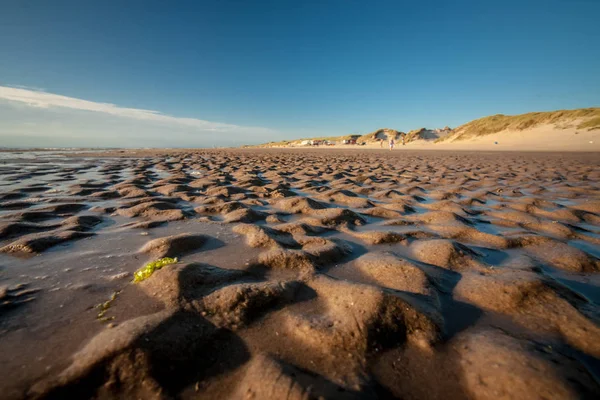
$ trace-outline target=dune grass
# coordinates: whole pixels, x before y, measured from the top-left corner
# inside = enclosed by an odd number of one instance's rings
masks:
[[[407,133],[405,138],[405,142],[408,143],[419,139],[422,132],[426,131],[426,128],[421,128],[413,130],[412,130]]]
[[[598,115],[586,121],[581,123],[576,127],[579,129],[586,129],[593,130],[600,129],[600,115]]]
[[[436,140],[436,143],[448,140],[463,140],[495,133],[507,130],[523,130],[535,127],[544,124],[567,124],[575,120],[584,120],[577,125],[577,129],[596,129],[600,128],[600,108],[584,108],[586,109],[567,110],[563,110],[548,112],[535,112],[518,115],[510,116],[499,114],[478,119],[462,125],[455,129],[452,134]]]
[[[357,143],[366,142],[377,140],[377,135],[382,132],[387,131],[387,132],[391,132],[394,134],[394,138],[398,137],[399,132],[393,129],[383,128],[361,136],[357,139]]]

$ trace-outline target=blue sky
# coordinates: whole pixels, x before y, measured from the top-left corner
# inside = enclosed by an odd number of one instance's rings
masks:
[[[383,127],[408,130],[420,127],[456,126],[484,115],[600,106],[600,28],[596,18],[600,13],[600,0],[443,1],[228,1],[24,1],[3,2],[0,22],[0,145],[127,146],[194,146],[233,145],[292,137],[364,133]]]

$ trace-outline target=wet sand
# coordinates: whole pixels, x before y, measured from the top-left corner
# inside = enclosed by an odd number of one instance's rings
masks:
[[[489,399],[598,398],[600,394],[600,173],[598,153],[494,153],[291,149],[287,150],[123,151],[92,153],[0,153],[0,392],[3,398],[145,398],[315,399],[320,398]],[[178,257],[179,263],[162,268],[142,283],[132,283],[133,271],[160,257]]]

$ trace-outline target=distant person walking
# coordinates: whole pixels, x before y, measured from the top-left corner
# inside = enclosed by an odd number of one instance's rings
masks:
[[[389,141],[389,145],[390,151],[393,150],[394,146],[395,143],[393,138],[392,137]]]
[[[383,139],[379,139],[380,144],[380,148],[383,148]]]
[[[405,136],[403,133],[401,136],[402,142],[403,147],[405,144]]]

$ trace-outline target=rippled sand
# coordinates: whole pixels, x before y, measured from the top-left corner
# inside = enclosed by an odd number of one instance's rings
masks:
[[[4,152],[0,166],[0,390],[3,398],[220,398],[243,399],[384,398],[423,399],[598,398],[600,369],[600,158],[597,154],[409,152],[280,150],[279,151],[141,151],[24,158]],[[159,270],[142,283],[131,283],[134,270],[160,257],[178,257],[179,263]]]

